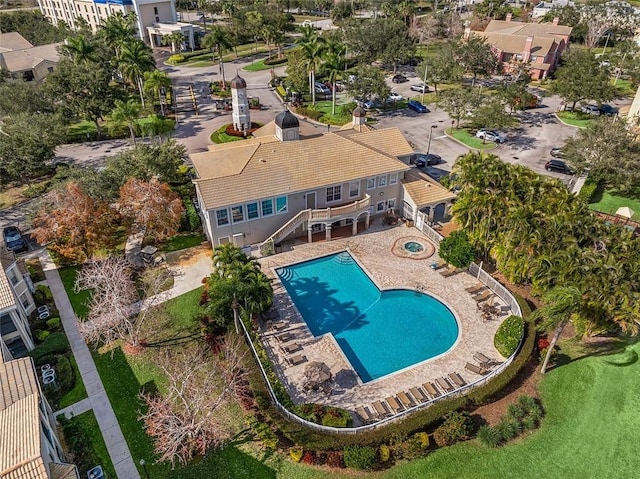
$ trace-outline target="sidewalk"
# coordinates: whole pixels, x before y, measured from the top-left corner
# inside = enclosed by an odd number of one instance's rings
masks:
[[[106,393],[88,347],[79,332],[76,323],[75,315],[59,274],[47,250],[43,249],[40,254],[40,260],[57,308],[60,314],[61,321],[77,363],[89,398],[79,402],[66,409],[82,411],[93,409],[118,479],[141,479]]]

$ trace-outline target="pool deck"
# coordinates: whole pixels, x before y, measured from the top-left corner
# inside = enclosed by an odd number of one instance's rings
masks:
[[[279,332],[270,322],[264,326],[261,336],[275,366],[276,371],[295,403],[312,402],[337,406],[351,411],[360,406],[366,406],[373,412],[371,403],[392,396],[453,372],[459,373],[468,384],[481,377],[464,369],[466,362],[474,363],[473,356],[477,351],[500,362],[504,360],[493,346],[493,339],[498,326],[508,313],[486,322],[475,301],[465,289],[478,281],[466,271],[446,278],[430,266],[440,260],[438,253],[423,259],[396,257],[392,252],[395,242],[402,238],[417,237],[426,242],[430,241],[415,227],[397,226],[384,226],[377,220],[368,231],[353,237],[318,243],[295,242],[287,245],[283,253],[259,259],[264,271],[274,282],[274,307],[279,311]],[[365,384],[361,382],[331,335],[314,337],[299,314],[274,269],[340,251],[350,250],[352,255],[381,289],[400,288],[424,291],[445,303],[454,313],[459,323],[460,333],[457,343],[445,354]],[[305,391],[305,366],[312,361],[324,362],[330,369],[335,380],[330,391]],[[303,349],[289,354],[282,347],[297,343]],[[282,341],[277,338],[288,331],[294,338]],[[292,366],[290,359],[296,358],[305,362]],[[493,304],[502,304],[496,297]]]

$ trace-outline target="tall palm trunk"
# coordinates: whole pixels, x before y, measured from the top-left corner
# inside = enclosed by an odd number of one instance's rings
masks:
[[[143,91],[143,87],[142,78],[138,76],[136,80],[137,85],[138,87],[141,100],[141,103],[144,109],[145,104]]]
[[[315,83],[315,72],[314,70],[310,70],[310,81],[311,85],[312,101],[312,105],[315,105],[316,100]]]
[[[221,75],[223,87],[223,90],[226,89],[226,83],[223,58],[223,53],[221,48],[220,48],[218,53],[219,57],[219,70]]]
[[[335,115],[336,111],[336,83],[335,78],[334,81],[332,83],[332,115]]]
[[[564,329],[567,324],[567,320],[560,323],[556,329],[549,345],[545,358],[541,367],[541,375],[546,373],[547,366],[556,344]]]

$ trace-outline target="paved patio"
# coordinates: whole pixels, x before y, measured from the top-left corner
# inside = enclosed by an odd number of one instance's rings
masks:
[[[494,335],[505,314],[494,320],[484,321],[475,301],[465,289],[478,281],[466,271],[445,278],[430,266],[440,260],[438,254],[423,259],[397,257],[391,251],[400,238],[420,238],[425,242],[429,241],[418,229],[402,225],[389,227],[376,220],[368,231],[357,236],[328,242],[308,243],[297,241],[284,246],[284,253],[259,259],[263,269],[274,281],[274,305],[284,326],[279,332],[268,323],[262,331],[263,341],[274,362],[278,375],[296,403],[313,402],[337,406],[353,411],[357,406],[370,406],[373,401],[380,400],[456,371],[469,383],[481,378],[463,369],[466,362],[473,362],[472,355],[479,351],[499,361],[503,359],[493,345]],[[458,341],[451,350],[439,357],[419,363],[409,368],[365,384],[361,382],[331,335],[313,337],[275,272],[276,268],[348,249],[380,289],[403,288],[423,291],[443,301],[456,315],[460,329]],[[303,388],[305,365],[313,361],[323,362],[329,366],[336,383],[331,392],[307,391]],[[307,361],[293,367],[286,360],[298,354],[304,355]],[[297,342],[303,349],[294,353],[286,353],[282,347]],[[277,337],[289,331],[294,338],[282,343]]]

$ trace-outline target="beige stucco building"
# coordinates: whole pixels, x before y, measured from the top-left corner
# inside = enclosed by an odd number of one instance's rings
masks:
[[[368,227],[371,218],[391,213],[417,215],[419,211],[425,212],[432,221],[436,215],[447,216],[455,195],[411,165],[412,149],[398,128],[378,130],[364,126],[364,111],[359,107],[354,111],[353,122],[338,132],[328,132],[323,128],[298,118],[286,109],[272,121],[253,133],[253,138],[236,142],[210,145],[208,151],[190,155],[198,177],[195,182],[198,203],[206,234],[214,246],[230,242],[242,247],[250,245],[256,247],[272,241],[276,244],[288,238],[302,236],[311,241],[313,233],[323,233],[326,240],[332,240],[332,230],[341,226],[351,226],[352,235]]]
[[[0,33],[0,67],[8,72],[12,79],[28,81],[42,81],[46,75],[54,70],[59,60],[58,48],[60,44],[48,44],[35,47],[17,32],[9,32],[7,33]]]

